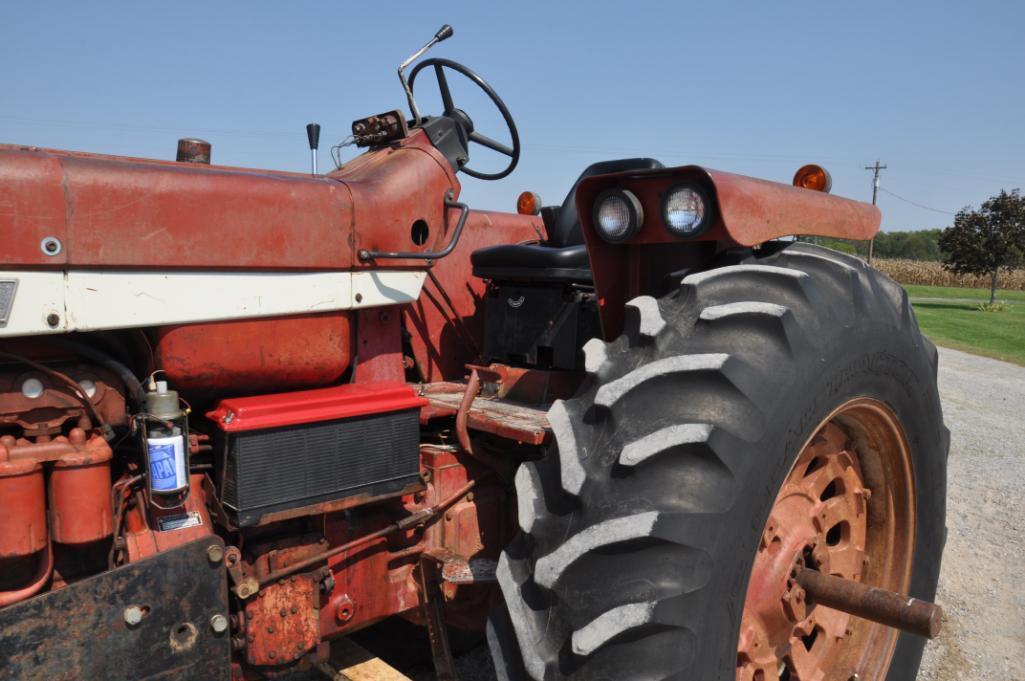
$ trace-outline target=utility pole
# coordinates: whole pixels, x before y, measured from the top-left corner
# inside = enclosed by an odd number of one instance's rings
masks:
[[[878,159],[873,166],[865,166],[865,170],[871,170],[874,172],[873,181],[872,204],[875,207],[877,199],[877,194],[880,183],[879,179],[880,171],[888,167],[885,165],[881,165]],[[871,264],[873,259],[874,243],[874,237],[870,240],[868,252],[868,264]]]

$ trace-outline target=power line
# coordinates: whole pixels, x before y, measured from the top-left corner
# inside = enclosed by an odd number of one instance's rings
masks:
[[[899,200],[922,209],[942,214],[951,215],[956,215],[956,213],[927,206],[905,198],[885,189],[880,187],[880,191],[881,191]]]

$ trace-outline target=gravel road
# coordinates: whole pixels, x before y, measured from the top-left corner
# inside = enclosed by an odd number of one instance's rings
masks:
[[[947,517],[948,537],[943,562],[938,600],[947,613],[944,628],[938,639],[928,644],[919,681],[1025,681],[1025,587],[1021,568],[1025,562],[1025,367],[940,348],[939,384],[946,422],[951,431]],[[487,650],[479,648],[456,659],[461,681],[491,681],[495,678]],[[423,668],[405,670],[418,681],[433,681],[434,675]]]
[[[942,634],[928,646],[920,677],[923,681],[973,680],[992,679],[1025,681],[1025,590],[1022,573],[1025,553],[1025,367],[941,348],[939,382],[945,418],[952,435],[948,474],[947,539],[937,601],[947,610]]]

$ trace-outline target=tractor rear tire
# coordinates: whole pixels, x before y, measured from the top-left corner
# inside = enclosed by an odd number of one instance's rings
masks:
[[[775,672],[741,670],[738,643],[754,561],[773,530],[770,514],[801,453],[820,442],[828,426],[845,441],[874,488],[855,492],[867,498],[868,522],[890,516],[889,536],[867,536],[903,591],[928,602],[934,599],[945,535],[946,456],[949,442],[936,385],[937,352],[920,333],[904,289],[858,259],[810,244],[773,242],[757,250],[729,252],[719,267],[685,277],[677,290],[659,299],[643,296],[627,304],[624,334],[608,344],[594,339],[584,346],[588,378],[574,399],[556,402],[547,415],[556,438],[547,457],[523,464],[516,474],[520,533],[502,556],[497,574],[507,606],[494,612],[488,635],[499,679],[640,681],[820,678],[910,680],[916,676],[925,639],[852,622],[822,675],[793,672],[786,653]],[[846,430],[845,405],[866,406],[890,417],[906,447],[907,490],[890,490],[878,470],[880,456],[867,436]],[[872,640],[877,659],[860,668],[858,643]],[[856,627],[870,627],[875,638],[850,638]],[[877,585],[866,559],[862,580]]]

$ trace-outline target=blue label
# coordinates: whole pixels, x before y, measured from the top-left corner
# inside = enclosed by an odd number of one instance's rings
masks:
[[[175,446],[171,443],[162,444],[150,443],[148,447],[149,452],[151,483],[153,489],[159,491],[175,491],[183,485],[177,478],[177,465],[175,453]]]

